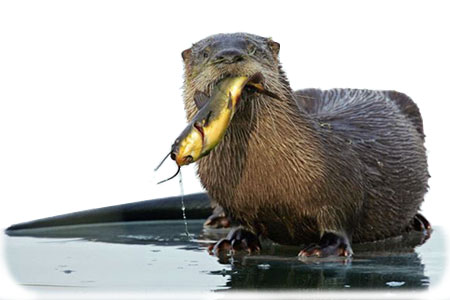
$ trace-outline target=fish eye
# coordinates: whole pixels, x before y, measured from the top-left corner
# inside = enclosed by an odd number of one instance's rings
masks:
[[[170,154],[170,156],[172,160],[176,160],[176,155],[175,151],[172,151]]]

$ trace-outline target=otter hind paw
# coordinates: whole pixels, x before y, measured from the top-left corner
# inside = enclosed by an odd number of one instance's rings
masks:
[[[416,213],[411,223],[412,227],[415,231],[422,232],[423,234],[422,241],[419,243],[421,244],[425,243],[431,236],[432,230],[433,232],[432,227],[430,223],[422,214],[418,213]]]
[[[229,232],[226,238],[220,240],[216,243],[211,245],[209,248],[209,252],[212,254],[218,255],[225,252],[245,251],[251,253],[259,252],[261,248],[261,245],[257,236],[251,232],[241,228],[236,228]]]
[[[314,256],[316,257],[339,256],[343,256],[348,257],[352,256],[353,252],[349,241],[347,237],[338,235],[338,234],[328,232],[324,234],[318,243],[311,244],[299,252],[298,256],[303,257],[310,257]]]
[[[429,222],[422,214],[418,213],[414,216],[413,221],[413,228],[417,231],[431,231],[432,229],[431,225]]]
[[[226,215],[222,208],[218,205],[213,211],[213,213],[208,217],[204,223],[204,227],[213,228],[227,228],[231,226],[231,221]]]
[[[223,216],[212,214],[212,215],[208,217],[206,221],[204,223],[204,227],[213,228],[226,228],[230,227],[231,223],[229,219],[225,216]]]

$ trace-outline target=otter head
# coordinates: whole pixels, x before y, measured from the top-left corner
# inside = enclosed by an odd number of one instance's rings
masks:
[[[194,96],[196,92],[200,91],[210,95],[213,89],[221,79],[228,77],[244,76],[249,77],[257,73],[261,73],[264,78],[264,87],[276,94],[285,94],[289,88],[287,81],[278,60],[278,56],[280,45],[269,38],[243,33],[235,33],[231,34],[219,34],[208,37],[194,44],[191,48],[187,49],[182,52],[182,57],[184,61],[185,72],[184,91],[185,107],[188,119],[190,121],[198,110],[194,102]]]

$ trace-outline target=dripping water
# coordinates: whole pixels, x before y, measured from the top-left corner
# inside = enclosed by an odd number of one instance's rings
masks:
[[[179,175],[179,182],[181,198],[181,206],[183,219],[185,227],[185,233],[189,241],[191,238],[188,228],[187,219],[185,211],[186,209],[184,201],[184,187],[183,185],[181,168],[179,165],[176,173],[171,177],[167,179],[158,182],[157,184],[160,184],[168,181],[174,178],[178,175]],[[161,166],[167,158],[168,157],[169,157],[171,153],[169,151],[169,153],[160,163],[154,170],[156,172]],[[153,179],[155,176],[154,174]]]
[[[188,227],[186,215],[185,210],[186,210],[184,202],[184,188],[182,178],[182,173],[180,170],[179,175],[179,180],[181,199],[181,204],[182,214],[184,222],[185,228],[185,232],[188,239],[189,241],[191,238],[188,229]]]

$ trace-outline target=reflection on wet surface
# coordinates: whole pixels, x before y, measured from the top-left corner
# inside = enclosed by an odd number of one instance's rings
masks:
[[[275,260],[265,257],[245,259],[245,264],[233,264],[231,280],[227,285],[233,288],[250,289],[300,288],[339,289],[346,288],[367,289],[365,288],[375,289],[391,287],[412,288],[423,288],[429,286],[429,279],[424,273],[424,267],[416,253],[408,255],[398,255],[387,257],[362,257],[349,260],[339,259],[310,262],[301,262],[293,260]]]
[[[353,258],[298,259],[297,254],[300,247],[288,247],[264,242],[262,253],[255,255],[236,254],[232,257],[217,257],[209,255],[206,249],[208,245],[226,235],[226,231],[220,230],[203,231],[202,220],[188,220],[189,230],[192,240],[186,237],[184,223],[180,221],[135,222],[69,226],[37,229],[17,230],[4,237],[6,259],[12,275],[18,283],[34,289],[49,288],[53,286],[75,289],[84,288],[159,291],[169,291],[174,288],[193,291],[209,291],[229,289],[249,290],[258,289],[319,289],[323,290],[368,289],[423,289],[436,284],[442,276],[445,256],[443,234],[440,228],[435,229],[430,239],[423,245],[413,248],[420,239],[420,234],[414,233],[404,237],[366,245],[354,245],[355,254]]]

